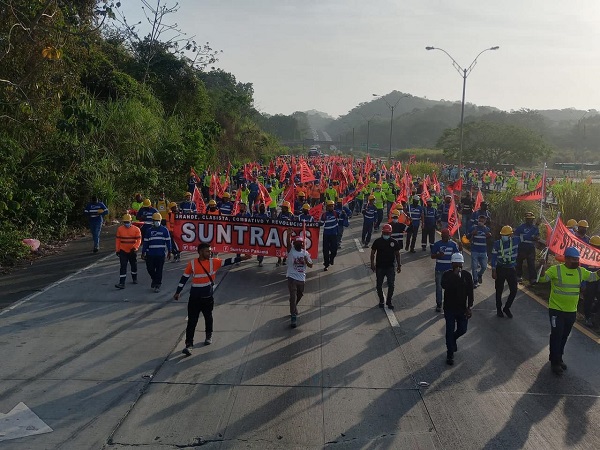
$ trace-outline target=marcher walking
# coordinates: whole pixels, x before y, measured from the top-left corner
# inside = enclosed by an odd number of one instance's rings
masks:
[[[576,320],[577,308],[582,282],[587,281],[593,282],[598,280],[597,274],[589,271],[579,265],[580,252],[574,247],[567,247],[564,253],[565,263],[554,265],[548,268],[543,263],[539,282],[551,282],[551,290],[549,300],[549,314],[551,329],[549,344],[549,358],[551,365],[551,371],[560,376],[567,367],[563,360],[565,346],[573,325]]]
[[[529,285],[535,284],[537,276],[535,265],[535,259],[536,251],[535,244],[539,239],[539,228],[534,224],[535,216],[532,211],[525,214],[525,223],[518,226],[515,230],[515,235],[519,237],[520,241],[516,264],[516,271],[518,283],[522,281],[523,269],[523,262],[527,261]]]
[[[475,225],[471,227],[468,235],[471,242],[471,269],[473,278],[474,288],[477,288],[483,281],[483,275],[486,271],[488,262],[487,247],[487,240],[492,237],[490,229],[485,225],[486,221],[486,217],[481,215]]]
[[[379,307],[384,308],[383,282],[386,278],[388,289],[385,303],[389,309],[394,309],[392,301],[395,284],[395,274],[401,272],[400,249],[400,245],[395,239],[391,238],[392,232],[392,226],[386,223],[382,228],[382,236],[373,242],[370,258],[371,270],[376,273],[376,289],[379,300]]]
[[[107,215],[109,211],[105,204],[99,201],[97,196],[92,196],[89,203],[85,206],[84,213],[88,218],[88,222],[93,241],[93,252],[96,253],[99,251],[99,247],[100,235],[103,222],[103,217]]]
[[[295,236],[292,244],[292,230],[288,229],[287,257],[290,262],[287,266],[287,270],[286,275],[289,293],[289,298],[291,325],[292,328],[296,328],[298,312],[297,306],[304,294],[304,290],[306,278],[306,268],[312,268],[313,262],[308,252],[303,248],[304,244],[304,240],[302,236]]]
[[[120,261],[120,270],[119,283],[114,286],[119,289],[124,289],[127,275],[127,268],[128,262],[131,267],[132,284],[137,284],[137,252],[141,244],[141,230],[136,226],[132,226],[132,217],[129,213],[122,216],[123,224],[117,229],[116,240],[116,254]]]
[[[441,229],[441,239],[434,243],[431,247],[431,258],[436,260],[435,269],[436,301],[435,311],[440,312],[442,308],[443,298],[443,294],[441,282],[444,273],[452,268],[451,261],[452,255],[459,252],[459,247],[454,241],[450,240],[450,234],[448,228]]]
[[[457,343],[457,339],[466,333],[469,319],[473,315],[471,310],[474,300],[473,279],[471,274],[467,271],[463,270],[464,258],[461,253],[454,253],[451,257],[452,268],[443,273],[441,284],[444,291],[444,298],[443,305],[446,328],[445,334],[447,351],[446,363],[453,366],[454,360],[454,353],[458,351]]]
[[[190,356],[193,348],[195,331],[200,313],[202,313],[205,321],[205,345],[212,345],[213,321],[212,313],[214,306],[214,282],[217,271],[222,267],[250,259],[252,255],[245,255],[240,257],[230,258],[224,260],[217,258],[211,258],[211,249],[209,243],[201,243],[198,247],[198,258],[188,262],[180,280],[173,298],[175,301],[179,300],[181,292],[189,278],[192,277],[192,284],[188,304],[188,321],[186,329],[185,348],[181,351],[185,356]]]
[[[166,227],[161,225],[162,216],[157,212],[152,215],[153,222],[151,227],[146,230],[143,241],[142,257],[146,262],[146,267],[152,281],[151,286],[155,293],[159,292],[161,287],[163,270],[165,259],[165,253],[168,260],[171,260],[171,239],[170,234]]]
[[[500,232],[500,239],[494,242],[493,246],[491,263],[492,269],[492,277],[495,281],[497,317],[504,317],[505,314],[508,318],[514,317],[510,309],[517,293],[516,261],[520,239],[513,236],[513,229],[508,225],[504,225]],[[502,295],[505,281],[509,287],[509,295],[503,309],[502,304]]]
[[[337,246],[339,222],[339,216],[334,210],[334,201],[329,199],[326,203],[326,210],[322,215],[320,223],[323,227],[323,245],[322,243],[324,262],[323,260],[324,267],[324,271],[327,271],[329,266],[334,264],[334,260],[337,254]]]

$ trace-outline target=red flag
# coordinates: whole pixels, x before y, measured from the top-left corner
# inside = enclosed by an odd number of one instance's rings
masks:
[[[264,203],[267,207],[271,204],[272,200],[272,199],[267,189],[262,183],[258,182],[260,192],[262,195]]]
[[[292,183],[285,189],[283,197],[283,201],[288,201],[292,206],[292,210],[294,205],[295,199],[295,185]]]
[[[274,163],[272,159],[269,165],[268,174],[269,178],[270,177],[276,173],[275,170]]]
[[[311,170],[308,166],[308,165],[306,161],[302,159],[300,162],[300,178],[302,183],[306,183],[308,182],[315,181],[316,179],[313,172]]]
[[[280,175],[280,180],[278,181],[282,182],[285,180],[286,176],[286,175],[289,171],[289,169],[287,163],[284,161],[282,169]]]
[[[423,185],[421,195],[421,199],[423,204],[426,204],[427,200],[432,197],[431,196],[428,189],[427,183],[427,179],[426,178],[423,182]]]
[[[417,162],[416,161],[416,155],[411,155],[409,159],[409,164]]]
[[[434,189],[434,190],[438,195],[440,192],[440,184],[437,178],[437,176],[435,172],[433,172],[432,177],[432,185]]]
[[[452,193],[456,190],[457,191],[462,191],[462,177],[454,182],[447,185],[447,190],[451,193]]]
[[[523,194],[513,197],[514,200],[518,202],[522,201],[535,200],[541,200],[543,195],[543,191],[545,182],[545,172],[544,175],[538,183],[536,187],[533,191],[526,192]]]
[[[455,234],[460,227],[461,223],[458,215],[455,203],[454,196],[452,196],[448,214],[448,229],[451,237]]]
[[[322,215],[323,211],[323,203],[319,203],[313,207],[309,210],[309,214],[313,217],[315,221],[319,221]]]
[[[195,203],[197,212],[202,214],[206,212],[206,206],[203,198],[201,194],[201,193],[197,187],[195,187],[194,190],[192,197],[192,202]]]
[[[481,204],[484,201],[483,196],[481,190],[478,190],[476,198],[474,207],[474,211],[479,211]]]
[[[194,177],[196,182],[200,182],[201,179],[200,178],[195,171],[193,167],[190,167],[190,172],[193,177]]]

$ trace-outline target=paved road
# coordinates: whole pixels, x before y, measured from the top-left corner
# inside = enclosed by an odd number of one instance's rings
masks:
[[[360,229],[360,219],[353,219],[340,255],[327,273],[317,265],[309,273],[297,330],[290,329],[284,268],[276,268],[272,257],[260,269],[254,260],[220,272],[216,297],[214,344],[197,346],[192,357],[184,358],[180,353],[186,316],[185,302],[170,301],[184,262],[166,265],[165,292],[152,293],[142,264],[141,284],[116,291],[118,261],[111,256],[13,309],[0,311],[0,413],[6,413],[22,401],[55,431],[0,443],[1,449],[163,449],[192,448],[204,444],[206,448],[307,449],[331,448],[356,449],[425,449],[600,448],[600,362],[598,344],[576,330],[568,343],[568,371],[560,380],[551,374],[547,361],[548,322],[546,308],[519,291],[512,320],[496,318],[491,278],[486,274],[483,285],[476,290],[476,305],[467,335],[460,340],[454,367],[446,366],[442,315],[434,312],[433,262],[426,253],[403,254],[403,270],[397,282],[396,310],[389,314],[375,306],[374,277],[367,268],[368,256],[353,243]],[[0,440],[3,432],[0,415]]]

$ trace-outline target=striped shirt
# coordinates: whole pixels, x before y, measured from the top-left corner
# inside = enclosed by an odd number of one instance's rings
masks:
[[[165,256],[166,251],[171,252],[171,240],[169,232],[166,227],[162,226],[156,227],[152,226],[146,230],[145,236],[144,236],[142,253],[151,256]]]

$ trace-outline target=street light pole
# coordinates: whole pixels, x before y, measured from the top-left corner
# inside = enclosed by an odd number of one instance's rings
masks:
[[[392,147],[393,127],[394,108],[398,105],[399,101],[403,98],[409,97],[411,95],[404,95],[399,98],[394,105],[391,105],[385,98],[380,95],[376,94],[373,94],[374,97],[378,97],[383,99],[391,111],[390,129],[389,148],[389,157],[388,164],[391,164],[392,154]]]
[[[376,117],[381,115],[377,113],[378,114],[373,115],[370,119],[367,119],[361,112],[360,114],[363,118],[363,119],[367,121],[367,138],[366,149],[366,153],[369,154],[369,145],[370,127],[370,122]]]
[[[475,66],[480,55],[487,51],[498,50],[499,46],[490,47],[483,50],[478,54],[467,68],[462,68],[450,54],[446,51],[444,49],[431,46],[427,46],[425,50],[439,50],[446,54],[452,61],[453,65],[459,74],[463,79],[463,85],[461,105],[460,133],[459,154],[459,178],[462,173],[462,156],[463,150],[464,128],[464,114],[465,104],[466,82],[467,78]]]

